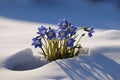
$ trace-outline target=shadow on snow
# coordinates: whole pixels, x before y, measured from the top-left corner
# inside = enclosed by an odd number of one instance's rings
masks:
[[[111,59],[102,54],[103,53],[99,51],[99,48],[98,51],[96,51],[94,55],[88,56],[83,56],[77,57],[73,59],[72,58],[70,59],[63,60],[57,61],[57,63],[64,71],[72,80],[91,80],[89,79],[94,80],[116,80],[120,79],[120,73],[119,75],[120,69],[120,64],[117,63]],[[115,49],[120,51],[120,48],[118,49],[119,48]],[[107,52],[108,51],[107,49],[109,48],[106,48]]]

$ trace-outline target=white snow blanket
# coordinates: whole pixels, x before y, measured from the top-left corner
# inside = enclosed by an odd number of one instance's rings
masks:
[[[0,17],[0,80],[55,80],[104,80],[120,80],[120,30],[111,29],[109,30],[95,29],[94,37],[90,38],[86,37],[86,36],[82,39],[81,44],[84,48],[89,48],[90,50],[90,55],[82,55],[72,58],[61,60],[54,61],[47,64],[41,67],[40,66],[46,63],[45,62],[42,58],[40,58],[38,53],[40,49],[33,49],[35,48],[31,46],[32,41],[31,39],[35,36],[36,36],[37,27],[41,25],[57,27],[55,25],[49,24],[30,22],[21,21],[17,20],[9,19],[4,17]],[[17,71],[13,70],[17,68]],[[23,70],[25,71],[20,71]]]

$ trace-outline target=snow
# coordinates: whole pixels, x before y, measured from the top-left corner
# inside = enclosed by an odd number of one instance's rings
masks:
[[[51,21],[49,19],[46,23],[42,23],[45,22],[44,19],[50,18],[51,15],[46,17],[43,17],[47,14],[40,14],[43,16],[40,20],[40,22],[38,21],[32,20],[32,18],[36,18],[37,16],[30,18],[27,17],[32,15],[30,13],[28,16],[24,15],[25,19],[20,19],[17,14],[14,10],[19,8],[21,11],[22,7],[18,7],[21,3],[24,6],[21,2],[16,8],[12,9],[15,5],[9,8],[14,11],[13,12],[9,12],[8,6],[1,8],[0,9],[0,15],[1,13],[0,20],[0,80],[120,80],[120,26],[120,22],[119,24],[120,17],[117,13],[113,12],[108,15],[107,18],[105,16],[105,21],[104,23],[102,22],[103,18],[97,17],[96,18],[96,19],[91,20],[91,22],[89,18],[86,23],[86,21],[83,16],[82,18],[85,23],[82,24],[90,25],[93,22],[100,27],[96,28],[95,27],[95,32],[93,37],[89,39],[86,35],[81,41],[81,45],[85,48],[89,49],[91,54],[87,55],[80,55],[76,57],[62,60],[59,60],[48,63],[37,53],[41,50],[38,49],[34,49],[31,45],[32,41],[31,39],[36,35],[37,28],[41,25],[43,25],[47,27],[51,26],[56,28],[56,24],[48,24],[51,23],[55,23],[57,19],[60,19],[57,17],[51,18],[56,20]],[[71,15],[68,16],[72,21],[73,19],[73,23],[80,23],[76,21],[79,19],[74,19],[78,16],[74,16],[70,17]],[[28,7],[24,9],[28,9],[27,13],[29,13],[29,7]],[[57,16],[57,14],[56,13],[52,14],[52,15]],[[82,12],[81,15],[87,15],[82,13],[85,13],[83,12]],[[4,1],[1,7],[3,7],[3,4],[5,5]],[[54,10],[48,10],[52,12],[54,12]],[[110,17],[113,13],[114,15],[115,16]],[[15,12],[16,14],[17,15],[11,14]],[[105,27],[101,27],[100,24],[104,26]],[[10,14],[5,13],[8,11]],[[63,14],[64,14],[68,14],[64,12]],[[90,15],[89,17],[90,17],[94,15]],[[98,11],[97,15],[100,12]],[[71,5],[75,5],[74,3]],[[99,23],[97,22],[102,21]],[[25,14],[24,11],[23,14]],[[20,11],[17,12],[19,13]],[[38,20],[39,16],[37,19]],[[110,26],[107,25],[112,25]],[[43,18],[43,22],[42,21]]]
[[[36,23],[14,20],[2,17],[0,19],[0,39],[0,54],[0,79],[5,80],[32,80],[38,80],[43,79],[41,80],[50,79],[55,79],[60,80],[58,79],[69,80],[90,80],[88,79],[97,80],[103,80],[101,79],[110,80],[119,80],[120,78],[120,58],[119,60],[120,54],[120,31],[118,30],[104,30],[96,29],[96,31],[93,38],[89,39],[90,38],[85,37],[81,42],[84,47],[90,48],[91,54],[90,52],[91,55],[84,56],[84,55],[68,59],[53,61],[53,62],[46,64],[47,63],[45,62],[43,63],[44,59],[40,58],[37,52],[39,52],[39,49],[34,49],[31,45],[30,46],[32,37],[35,36],[35,33],[37,29],[37,26],[42,25],[42,23]],[[42,66],[40,66],[44,64],[45,64],[47,65]],[[25,71],[20,71],[20,70],[24,70]],[[48,26],[48,24],[45,25]]]

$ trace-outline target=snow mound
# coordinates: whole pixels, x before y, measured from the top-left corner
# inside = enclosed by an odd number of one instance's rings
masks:
[[[21,51],[16,53],[8,58],[5,62],[5,67],[11,70],[21,71],[25,70],[29,70],[37,68],[45,64],[46,63],[42,61],[41,62],[40,57],[38,57],[34,56],[32,50],[30,49],[25,49]]]

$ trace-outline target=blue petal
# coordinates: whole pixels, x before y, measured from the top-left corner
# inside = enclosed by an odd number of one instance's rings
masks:
[[[66,42],[66,46],[68,47],[72,47],[74,44],[75,40],[72,38],[68,39]],[[70,42],[69,43],[69,41],[70,41]]]
[[[51,29],[46,33],[48,39],[52,40],[52,39],[56,38],[56,35],[55,30]],[[49,33],[52,33],[51,37],[50,35],[49,37]]]
[[[31,39],[34,41],[35,41],[38,39],[36,38]]]
[[[93,36],[92,33],[88,33],[88,36],[91,37]]]

